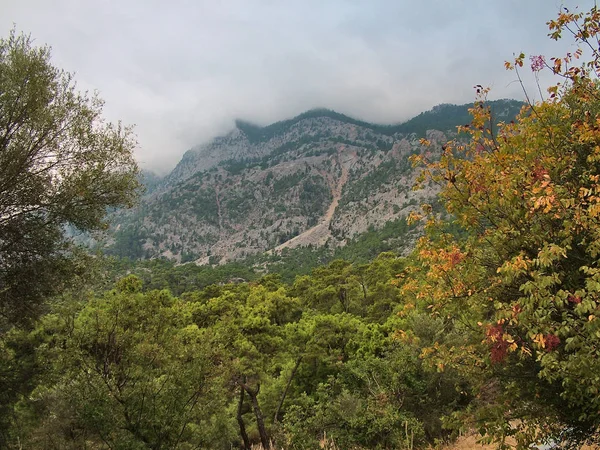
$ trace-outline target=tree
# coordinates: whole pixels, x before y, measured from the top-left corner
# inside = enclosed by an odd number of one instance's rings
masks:
[[[192,306],[172,297],[168,291],[140,292],[142,282],[136,277],[131,275],[119,281],[114,289],[100,298],[92,298],[75,317],[59,312],[45,315],[35,333],[45,338],[45,343],[38,348],[38,357],[50,370],[31,395],[17,410],[28,412],[35,418],[32,428],[21,435],[20,441],[33,448],[83,448],[88,446],[119,449],[143,449],[229,447],[232,431],[226,424],[224,397],[217,381],[220,375],[206,332],[192,323]]]
[[[448,142],[438,161],[426,161],[424,175],[442,186],[442,199],[458,224],[468,232],[465,238],[439,232],[439,221],[431,215],[428,224],[430,234],[418,243],[419,263],[424,279],[415,278],[404,286],[406,292],[416,292],[421,299],[428,299],[434,312],[445,318],[448,326],[461,331],[465,336],[461,346],[437,345],[426,351],[438,359],[440,370],[453,365],[475,382],[477,398],[469,413],[476,426],[506,449],[506,436],[514,436],[518,449],[553,439],[576,445],[582,441],[598,441],[600,421],[600,319],[600,109],[600,54],[595,43],[600,36],[600,12],[594,7],[588,14],[573,14],[565,9],[556,20],[549,22],[552,38],[559,39],[562,32],[571,32],[577,43],[591,51],[591,61],[578,66],[573,62],[584,54],[581,48],[547,64],[542,56],[531,57],[532,69],[536,74],[545,67],[561,77],[561,83],[549,89],[549,99],[524,108],[516,122],[502,125],[495,134],[489,125],[494,122],[484,102],[487,89],[476,87],[481,99],[472,110],[473,122],[460,130],[469,134],[469,143]],[[523,67],[525,55],[521,54],[507,68]]]
[[[77,92],[72,75],[57,68],[50,61],[50,47],[33,47],[31,37],[11,31],[8,38],[0,40],[0,313],[10,324],[35,316],[42,300],[60,290],[71,277],[83,269],[77,263],[71,242],[65,236],[65,226],[86,232],[104,229],[106,208],[132,205],[139,187],[138,169],[131,152],[136,144],[131,128],[105,122],[101,117],[103,103],[97,95]]]
[[[252,411],[260,441],[264,448],[270,448],[268,421],[273,415],[275,411],[266,410],[262,401],[265,397],[264,386],[269,384],[285,356],[282,331],[285,324],[296,319],[299,314],[299,306],[297,300],[287,296],[277,277],[267,275],[256,285],[248,287],[232,285],[219,296],[211,298],[204,304],[197,304],[194,316],[198,327],[210,326],[209,338],[211,347],[220,349],[220,357],[223,362],[222,372],[227,385],[237,399],[237,411],[236,418],[244,448],[251,448],[244,418],[245,413]],[[286,391],[276,393],[277,397],[285,398]]]

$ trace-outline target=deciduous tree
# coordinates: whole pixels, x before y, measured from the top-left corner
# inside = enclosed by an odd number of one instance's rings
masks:
[[[445,233],[433,233],[419,241],[418,250],[425,280],[408,282],[404,288],[429,301],[433,310],[466,335],[462,346],[435,346],[430,352],[440,358],[441,369],[446,364],[465,369],[479,382],[478,400],[473,404],[472,417],[479,428],[505,446],[505,438],[512,435],[521,449],[550,438],[574,442],[587,439],[597,440],[600,423],[600,318],[600,87],[598,80],[600,57],[596,46],[600,35],[600,14],[595,7],[586,14],[562,11],[556,21],[549,22],[552,38],[570,31],[581,48],[561,58],[532,58],[532,70],[536,72],[545,67],[561,78],[560,84],[550,87],[548,100],[526,106],[515,123],[503,124],[495,134],[488,125],[494,122],[484,102],[487,89],[476,87],[481,98],[472,109],[473,122],[461,129],[469,135],[468,143],[448,142],[438,162],[426,161],[425,176],[440,184],[447,209],[469,234],[464,240]],[[526,62],[523,53],[506,67],[519,69]],[[429,229],[437,229],[438,220],[430,214]],[[580,66],[575,61],[586,53],[591,58]]]
[[[81,267],[76,264],[69,240],[65,238],[65,227],[69,226],[82,231],[102,230],[107,208],[130,205],[135,199],[138,186],[138,171],[132,152],[136,143],[130,127],[105,122],[102,117],[103,102],[97,95],[78,92],[72,75],[52,65],[49,47],[34,47],[31,38],[12,30],[8,38],[0,40],[0,314],[11,323],[34,316],[41,301],[59,290]]]

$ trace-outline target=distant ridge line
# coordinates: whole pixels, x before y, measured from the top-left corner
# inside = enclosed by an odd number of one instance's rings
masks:
[[[315,108],[304,112],[292,118],[279,121],[265,126],[261,126],[245,119],[235,119],[235,127],[243,132],[252,144],[266,141],[276,136],[295,124],[306,119],[326,117],[343,122],[359,126],[390,136],[400,133],[405,134],[415,133],[419,136],[424,136],[426,131],[426,124],[430,124],[432,116],[444,114],[448,116],[447,120],[441,122],[436,128],[445,131],[454,129],[471,121],[471,117],[468,111],[473,105],[473,103],[459,105],[444,103],[435,106],[404,122],[396,124],[377,124],[355,119],[345,114],[326,108]],[[523,104],[523,102],[512,99],[502,99],[486,102],[493,110],[505,106]]]

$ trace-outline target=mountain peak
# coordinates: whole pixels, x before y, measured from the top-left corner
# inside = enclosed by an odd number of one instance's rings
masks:
[[[303,120],[322,118],[328,118],[348,123],[363,123],[350,117],[332,110],[324,108],[315,108],[304,112],[290,119],[287,119],[270,124],[266,126],[261,126],[247,120],[241,119],[235,119],[235,127],[244,133],[251,143],[255,144],[267,141],[278,135],[285,133],[290,127]]]
[[[313,109],[292,118],[264,126],[238,119],[232,131],[188,152],[158,191],[145,198],[137,213],[122,213],[118,221],[120,227],[115,232],[114,253],[134,257],[164,257],[183,262],[194,260],[204,263],[231,260],[267,251],[277,252],[303,246],[341,248],[361,234],[386,226],[387,222],[400,220],[424,202],[430,203],[436,189],[411,190],[415,173],[408,156],[422,151],[419,138],[429,135],[433,152],[439,152],[447,139],[456,136],[456,126],[470,122],[468,110],[471,105],[442,105],[399,125],[380,125],[364,122],[325,108]],[[489,102],[495,117],[506,120],[503,114],[512,111],[516,114],[522,105],[518,102]],[[400,251],[412,242],[412,237],[397,243]]]

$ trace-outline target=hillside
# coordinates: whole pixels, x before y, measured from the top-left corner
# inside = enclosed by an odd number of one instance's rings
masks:
[[[115,213],[108,251],[112,254],[134,258],[165,257],[179,262],[196,261],[201,264],[224,262],[258,254],[305,246],[339,248],[369,230],[377,230],[389,222],[404,217],[422,203],[432,201],[437,191],[433,185],[418,191],[411,190],[418,173],[410,166],[409,157],[422,151],[420,139],[425,137],[432,142],[431,152],[436,153],[447,140],[456,138],[456,127],[469,122],[468,105],[440,105],[400,125],[379,125],[366,123],[329,110],[311,110],[294,118],[262,127],[238,119],[235,130],[204,145],[189,150],[171,173],[160,182],[146,176],[152,183],[137,209]],[[490,102],[497,121],[512,120],[522,103],[509,100]]]

